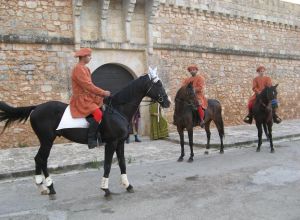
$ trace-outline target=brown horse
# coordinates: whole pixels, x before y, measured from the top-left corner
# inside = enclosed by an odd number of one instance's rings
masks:
[[[271,154],[275,152],[273,145],[272,136],[273,114],[272,113],[272,100],[278,99],[277,98],[277,91],[276,89],[278,85],[277,83],[275,86],[265,87],[262,91],[261,93],[256,96],[256,100],[253,107],[253,115],[256,122],[256,126],[258,130],[258,146],[256,150],[259,153],[262,142],[262,128],[263,126],[266,135],[270,143],[271,150]]]
[[[186,86],[181,87],[178,91],[175,98],[174,124],[177,126],[177,130],[180,136],[181,154],[178,160],[179,162],[183,161],[183,157],[185,156],[184,149],[184,129],[186,129],[188,133],[190,150],[190,157],[188,162],[192,162],[194,157],[193,148],[193,127],[200,126],[200,120],[199,115],[197,111],[198,101],[192,85],[191,83]],[[220,149],[220,153],[224,153],[223,136],[224,138],[224,125],[222,117],[222,110],[221,105],[219,101],[214,99],[208,99],[208,107],[205,112],[205,116],[204,120],[205,124],[205,129],[207,137],[207,142],[206,149],[210,149],[210,136],[211,138],[210,126],[211,120],[215,123],[219,133],[221,144]],[[205,152],[208,153],[208,151]]]

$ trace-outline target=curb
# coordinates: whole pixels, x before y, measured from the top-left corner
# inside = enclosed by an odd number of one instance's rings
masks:
[[[83,170],[89,168],[94,169],[98,169],[104,164],[104,160],[100,161],[93,161],[80,164],[75,164],[62,166],[54,167],[49,167],[48,169],[51,174],[58,174],[67,172],[75,170]],[[34,176],[35,174],[35,170],[26,170],[22,171],[19,171],[7,173],[0,173],[0,180],[8,179],[13,178],[25,177],[30,176]],[[116,161],[116,159],[114,159],[113,162],[114,164]]]
[[[243,141],[239,142],[231,143],[228,144],[224,143],[224,148],[226,147],[230,147],[245,146],[253,144],[257,144],[258,140],[256,138],[255,140]],[[295,134],[282,136],[273,137],[273,141],[275,141],[284,139],[288,139],[299,138],[300,136],[300,132],[299,134]],[[173,139],[168,137],[168,138],[163,139],[165,140],[174,143],[180,144],[180,140]],[[205,148],[206,146],[206,144],[198,143],[194,143],[193,146],[198,147]],[[217,143],[210,143],[210,147],[213,148],[219,148],[220,144],[221,143],[215,144]],[[268,141],[267,138],[262,138],[262,140],[263,142]],[[184,144],[187,145],[190,143],[188,141],[184,141]]]

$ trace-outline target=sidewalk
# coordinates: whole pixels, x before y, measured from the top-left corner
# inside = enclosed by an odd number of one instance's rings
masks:
[[[55,173],[90,168],[98,168],[103,164],[104,156],[104,148],[102,147],[89,150],[87,146],[74,143],[53,145],[48,162],[50,173]],[[126,161],[129,166],[132,163],[151,162],[149,161],[171,159],[176,160],[180,154],[179,137],[177,132],[170,133],[170,137],[165,140],[150,141],[148,137],[142,137],[142,143],[134,143],[126,144],[125,151]],[[23,176],[34,175],[35,164],[33,159],[39,147],[28,147],[26,148],[15,148],[0,150],[0,180],[13,177],[19,177]],[[243,125],[239,126],[225,127],[225,134],[224,145],[226,154],[226,148],[231,147],[239,147],[248,145],[252,145],[256,146],[257,140],[257,131],[255,125]],[[273,134],[274,140],[291,139],[300,137],[300,120],[285,121],[278,125],[273,125]],[[206,135],[204,129],[195,129],[194,134],[194,140],[195,146],[205,147],[206,141]],[[211,147],[218,147],[220,143],[218,134],[216,129],[211,129]],[[195,156],[204,153],[204,148],[194,148]],[[186,150],[187,159],[189,154],[189,149],[187,145]],[[185,142],[188,142],[187,135],[185,131]],[[211,149],[212,152],[219,150],[217,149]]]

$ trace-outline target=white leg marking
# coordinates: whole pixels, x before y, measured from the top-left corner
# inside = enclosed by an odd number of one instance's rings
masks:
[[[127,174],[121,174],[121,185],[123,185],[126,189],[129,185],[129,182],[127,176]]]
[[[43,182],[43,176],[41,175],[35,175],[35,182],[38,186],[39,185]]]
[[[102,177],[101,185],[101,189],[108,189],[109,178]]]
[[[46,178],[45,181],[47,187],[49,187],[53,182],[53,181],[50,176]]]

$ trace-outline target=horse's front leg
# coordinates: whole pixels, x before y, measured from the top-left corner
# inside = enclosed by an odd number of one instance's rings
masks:
[[[111,194],[111,193],[108,187],[109,181],[109,176],[111,168],[112,163],[113,155],[116,149],[116,143],[114,142],[110,143],[107,143],[105,146],[105,151],[104,168],[104,174],[101,181],[101,188],[105,193],[105,197],[109,197]]]
[[[274,153],[275,151],[273,146],[272,135],[272,121],[267,124],[268,128],[268,136],[270,144],[271,149],[270,153]]]
[[[206,149],[205,154],[209,154],[209,151],[208,151],[210,148],[210,137],[211,139],[210,125],[211,121],[207,121],[209,122],[205,123],[205,128],[207,139]]]
[[[256,150],[256,152],[260,152],[260,148],[262,143],[262,124],[258,122],[256,122],[256,126],[258,130],[258,146]]]
[[[129,182],[127,177],[126,170],[126,163],[124,153],[124,141],[123,141],[118,144],[116,151],[117,156],[120,169],[121,173],[121,185],[125,187],[128,192],[132,193],[134,192],[133,187]]]
[[[189,162],[193,162],[194,153],[193,150],[193,127],[192,127],[189,129],[188,130],[189,143],[190,149],[190,157],[188,161]]]
[[[180,138],[181,154],[177,161],[180,162],[182,162],[185,155],[184,150],[184,132],[183,128],[177,126],[177,130],[179,134]]]

